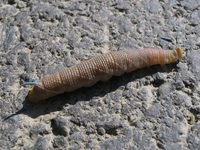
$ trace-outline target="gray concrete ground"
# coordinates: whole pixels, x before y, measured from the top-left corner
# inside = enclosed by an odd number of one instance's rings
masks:
[[[191,149],[195,150],[200,149],[200,34],[200,0],[97,0],[0,0],[0,7],[0,116],[1,120],[0,129],[0,149],[22,149],[26,150],[33,149],[43,150],[52,149],[146,149],[164,149],[168,150]],[[102,53],[130,48],[140,48],[143,47],[156,47],[168,49],[173,49],[181,46],[185,52],[185,58],[177,64],[165,66],[164,68],[157,66],[140,70],[120,77],[115,77],[105,83],[99,83],[93,87],[80,89],[74,92],[55,97],[37,105],[28,103],[25,98],[30,87],[21,86],[21,81],[40,78],[43,74],[47,74],[78,63],[83,60],[91,58]]]

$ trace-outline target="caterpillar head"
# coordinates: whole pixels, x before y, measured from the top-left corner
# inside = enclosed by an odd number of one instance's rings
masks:
[[[163,57],[164,61],[163,59],[163,64],[167,64],[175,62],[177,62],[177,61],[182,59],[183,57],[183,49],[179,48],[175,48],[177,49],[174,51],[169,51],[166,53],[168,54]]]
[[[180,60],[182,59],[184,55],[183,54],[183,49],[179,48],[176,48],[176,55],[179,61]]]

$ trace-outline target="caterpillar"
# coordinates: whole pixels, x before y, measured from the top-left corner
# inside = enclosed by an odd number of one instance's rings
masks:
[[[119,76],[125,73],[128,73],[138,69],[154,65],[162,65],[176,62],[183,57],[183,51],[180,47],[175,50],[168,50],[158,49],[144,48],[146,49],[136,50],[117,51],[104,54],[98,56],[82,62],[78,64],[68,68],[64,68],[64,69],[58,72],[42,77],[39,81],[35,82],[29,82],[26,84],[34,84],[33,88],[29,91],[27,97],[29,101],[35,103],[49,98],[56,95],[61,94],[65,92],[70,92],[82,87],[88,87],[93,85],[99,81],[106,81],[113,76]]]

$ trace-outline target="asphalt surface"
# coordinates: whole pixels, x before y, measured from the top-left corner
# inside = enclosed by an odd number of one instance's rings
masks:
[[[0,149],[46,150],[53,149],[134,149],[148,149],[185,150],[189,149],[196,150],[200,149],[200,23],[200,0],[194,0],[116,0],[84,0],[12,0],[0,0],[0,126]],[[25,98],[31,86],[22,86],[23,81],[29,81],[33,79],[39,79],[43,75],[55,72],[65,67],[69,67],[103,53],[126,49],[135,49],[153,47],[167,49],[183,48],[185,55],[184,59],[175,64],[160,67],[156,66],[139,70],[119,77],[114,77],[110,81],[87,88],[83,88],[74,92],[61,95],[35,105],[28,102]]]

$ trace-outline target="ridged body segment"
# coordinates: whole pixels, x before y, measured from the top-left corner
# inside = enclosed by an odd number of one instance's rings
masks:
[[[50,97],[50,96],[66,92],[70,92],[75,90],[81,87],[86,87],[91,86],[100,81],[105,81],[109,79],[113,76],[117,76],[121,75],[126,72],[130,72],[142,68],[158,64],[166,64],[171,63],[176,61],[182,57],[180,50],[172,51],[153,49],[142,49],[144,50],[122,51],[113,52],[98,56],[89,60],[80,63],[76,65],[53,74],[45,76],[40,80],[40,84],[36,85],[33,89],[29,95],[30,100],[34,102]],[[34,93],[34,88],[37,93],[39,88],[42,94],[39,96],[40,94]]]

